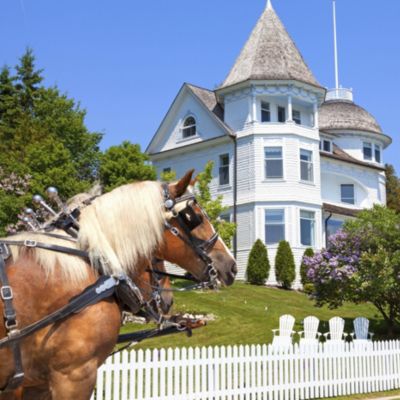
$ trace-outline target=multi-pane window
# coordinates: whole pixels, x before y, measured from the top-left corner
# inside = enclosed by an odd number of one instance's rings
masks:
[[[307,150],[303,149],[300,149],[300,167],[301,179],[302,181],[306,181],[313,182],[313,168],[312,151]]]
[[[301,115],[300,111],[296,110],[292,110],[292,115],[293,121],[297,124],[301,125]]]
[[[277,147],[264,147],[265,155],[265,175],[266,179],[270,179],[283,178],[283,166],[282,147],[275,146]]]
[[[265,244],[273,244],[277,243],[282,240],[285,240],[285,228],[284,213],[284,209],[269,209],[265,211]]]
[[[278,122],[286,122],[286,111],[284,107],[278,106],[278,110],[277,108],[278,114]]]
[[[355,204],[354,187],[354,185],[352,184],[342,184],[341,187],[341,201],[345,203],[354,204]]]
[[[332,153],[332,142],[329,140],[325,139],[321,139],[320,142],[320,150],[323,150],[321,151]]]
[[[301,244],[307,246],[314,246],[315,234],[315,213],[310,211],[300,210],[300,222]]]
[[[270,105],[268,102],[262,101],[261,102],[261,122],[270,122],[271,120]]]
[[[375,162],[380,163],[381,163],[381,149],[379,145],[375,145]]]
[[[185,138],[193,136],[197,135],[196,134],[196,122],[194,118],[193,117],[190,117],[186,118],[183,124],[182,131],[182,137]]]
[[[372,160],[372,144],[368,142],[364,142],[363,145],[363,154],[364,160]]]
[[[219,185],[225,185],[229,184],[229,154],[223,154],[219,156]]]

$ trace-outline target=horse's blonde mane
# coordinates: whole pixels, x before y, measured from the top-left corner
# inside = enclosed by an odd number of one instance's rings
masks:
[[[122,186],[94,200],[92,204],[83,209],[79,220],[80,226],[78,241],[78,246],[89,253],[93,265],[100,265],[106,274],[119,274],[134,271],[139,260],[145,258],[150,258],[153,252],[162,240],[164,219],[165,217],[162,205],[162,194],[159,182],[146,181]]]
[[[88,278],[88,270],[87,263],[81,258],[63,253],[37,248],[28,248],[24,246],[17,246],[11,245],[10,247],[13,260],[16,261],[21,257],[31,252],[36,262],[44,269],[45,273],[48,278],[52,276],[57,265],[60,267],[61,275],[61,279],[67,280],[75,284],[76,284]],[[32,234],[32,232],[23,232],[4,239],[8,240],[17,241],[32,240],[61,246],[71,248],[77,248],[76,243],[70,241],[48,236],[44,233],[42,234],[38,233]],[[55,230],[53,233],[67,236],[65,232]]]

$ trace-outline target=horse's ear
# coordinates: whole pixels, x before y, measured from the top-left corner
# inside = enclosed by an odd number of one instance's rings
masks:
[[[194,173],[194,169],[191,169],[175,184],[171,187],[171,194],[174,198],[182,196],[185,192],[188,186],[190,185],[193,173]]]

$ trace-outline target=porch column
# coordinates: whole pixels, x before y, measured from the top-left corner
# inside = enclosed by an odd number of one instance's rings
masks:
[[[314,102],[313,105],[314,121],[313,127],[316,128],[320,127],[319,126],[319,121],[318,106],[317,102]]]
[[[292,96],[290,95],[288,95],[288,99],[287,106],[288,111],[287,122],[293,122],[292,107]]]

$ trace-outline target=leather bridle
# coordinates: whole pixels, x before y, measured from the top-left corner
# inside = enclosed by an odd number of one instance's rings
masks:
[[[208,253],[213,249],[220,236],[216,232],[207,240],[198,238],[192,234],[192,231],[203,223],[204,218],[209,219],[206,213],[197,202],[196,198],[193,193],[188,193],[175,199],[171,197],[168,184],[162,184],[164,202],[164,206],[167,212],[170,212],[171,216],[164,224],[166,229],[189,246],[203,262],[205,266],[204,274],[209,278],[206,282],[207,286],[213,288],[220,286],[218,278],[218,272],[213,265],[213,261]],[[201,215],[197,214],[193,208],[194,203],[202,210]],[[184,203],[186,206],[177,208],[177,205]],[[179,229],[170,222],[175,221]]]

